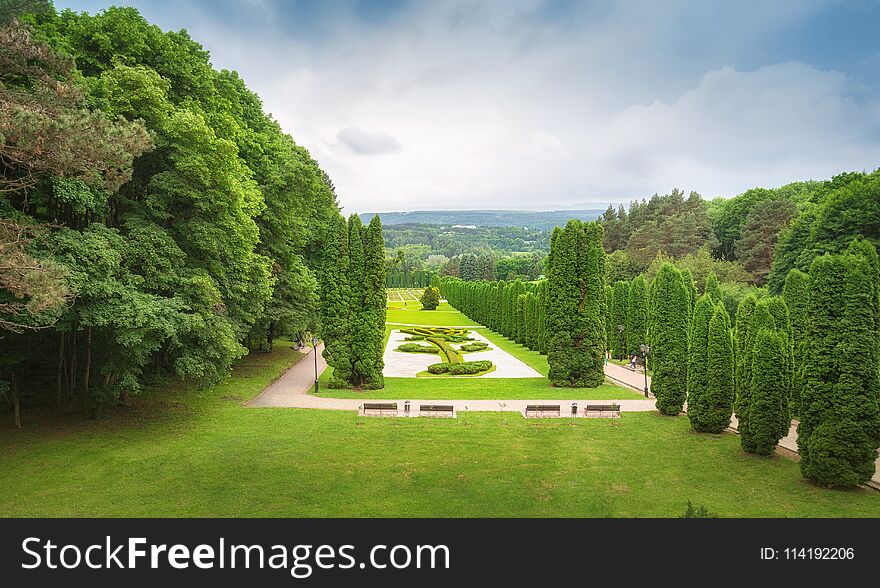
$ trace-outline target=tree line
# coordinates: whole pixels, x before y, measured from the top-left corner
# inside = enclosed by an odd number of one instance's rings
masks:
[[[0,286],[0,388],[18,409],[19,403],[81,406],[88,414],[139,391],[145,383],[173,376],[211,383],[227,375],[232,362],[253,348],[269,349],[278,336],[298,337],[317,326],[318,294],[316,276],[326,231],[340,213],[332,183],[310,154],[285,134],[235,72],[214,70],[207,52],[184,31],[163,32],[131,8],[111,8],[97,15],[54,10],[46,1],[18,2],[19,11],[4,10],[0,26]]]

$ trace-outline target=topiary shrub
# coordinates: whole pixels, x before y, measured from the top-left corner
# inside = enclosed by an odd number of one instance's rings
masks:
[[[420,301],[424,310],[435,310],[439,304],[440,300],[440,293],[438,289],[430,286],[424,289],[424,291],[420,299]]]
[[[481,361],[466,362],[458,364],[453,364],[449,366],[448,373],[452,375],[471,375],[487,371],[492,368],[492,362],[487,360],[479,360]]]
[[[428,372],[435,375],[447,373],[449,370],[451,364],[443,362],[429,365],[427,369]]]
[[[483,342],[479,341],[474,342],[463,345],[459,348],[460,351],[469,352],[473,352],[484,351],[488,349],[488,343]]]
[[[414,336],[409,336],[404,339],[406,341],[424,341],[426,337],[419,335],[412,335]]]
[[[440,350],[436,347],[432,346],[421,345],[416,343],[403,343],[394,350],[401,352],[439,354]]]

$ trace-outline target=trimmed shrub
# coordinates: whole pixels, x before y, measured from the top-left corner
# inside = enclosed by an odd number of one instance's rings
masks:
[[[428,366],[427,371],[432,374],[440,374],[447,373],[451,364],[445,362],[441,363],[432,364]]]
[[[760,455],[771,455],[780,439],[788,433],[788,403],[785,378],[780,376],[780,366],[785,362],[786,342],[784,337],[770,328],[760,328],[755,338],[752,363],[752,382],[750,396],[748,427],[750,442],[754,452]]]
[[[440,293],[438,289],[430,286],[424,289],[424,291],[420,299],[420,302],[424,310],[435,310],[439,304],[440,300]]]
[[[461,346],[460,349],[462,351],[469,352],[473,352],[484,351],[488,349],[488,343],[483,342],[479,341],[474,341],[476,342],[466,344]]]
[[[689,292],[679,271],[670,263],[666,262],[660,268],[653,282],[651,303],[653,312],[651,319],[651,331],[653,366],[652,390],[656,398],[656,406],[663,414],[675,416],[681,412],[687,395],[687,379]]]
[[[421,345],[416,343],[403,343],[394,350],[402,352],[421,353],[439,354],[440,350],[436,347],[432,346]]]
[[[406,341],[424,341],[426,337],[418,335],[412,335],[414,336],[409,336],[404,339]]]
[[[728,427],[730,423],[735,395],[734,390],[734,345],[731,333],[729,315],[723,304],[717,304],[709,326],[705,400],[699,403],[701,407],[698,418],[690,420],[695,429],[702,432],[719,433]],[[692,409],[689,399],[689,417]]]
[[[489,370],[493,365],[491,361],[485,360],[479,360],[481,361],[466,362],[458,364],[453,364],[449,366],[448,372],[452,375],[471,375],[483,372]]]

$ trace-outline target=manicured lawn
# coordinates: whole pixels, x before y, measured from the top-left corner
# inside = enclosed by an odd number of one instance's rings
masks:
[[[434,378],[425,377],[413,378],[385,378],[385,388],[378,390],[358,391],[326,388],[331,368],[328,368],[319,380],[319,396],[334,398],[393,399],[450,399],[491,399],[570,400],[574,399],[593,400],[632,399],[644,398],[642,394],[608,383],[596,388],[586,388],[576,389],[552,387],[546,378],[490,378],[456,377]]]
[[[401,303],[389,301],[386,319],[387,323],[395,323],[412,324],[428,326],[480,326],[460,312],[444,302],[440,304],[436,310],[430,311],[422,310],[421,305],[415,302],[410,302],[404,310]]]
[[[279,347],[273,354],[255,354],[240,362],[231,381],[206,391],[180,387],[152,391],[134,399],[128,408],[110,410],[95,420],[25,414],[25,428],[18,432],[5,423],[0,428],[0,512],[6,516],[487,516],[593,517],[681,516],[689,500],[721,516],[849,516],[880,517],[880,494],[872,491],[831,491],[803,482],[794,461],[779,457],[764,459],[741,454],[735,435],[703,435],[689,432],[687,417],[670,418],[651,413],[625,413],[621,419],[527,420],[513,413],[468,413],[456,419],[390,419],[358,417],[354,412],[287,409],[248,409],[241,406],[297,357],[289,348]]]

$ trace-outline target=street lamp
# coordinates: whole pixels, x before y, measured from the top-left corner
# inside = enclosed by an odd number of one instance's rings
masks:
[[[317,336],[313,336],[312,339],[313,348],[314,356],[315,376],[314,383],[314,391],[316,395],[319,391],[318,376],[318,371],[317,348],[318,340]]]
[[[622,339],[623,338],[623,334],[626,328],[624,324],[619,324],[618,323],[617,328],[620,334],[620,338]],[[625,347],[626,347],[625,343],[621,347],[621,351],[622,349],[625,353]],[[621,355],[620,359],[623,360],[625,356]]]
[[[647,376],[647,358],[650,352],[650,346],[646,344],[640,344],[639,348],[644,362],[644,376],[645,380],[644,393],[646,398],[650,397],[649,396],[649,390]]]

